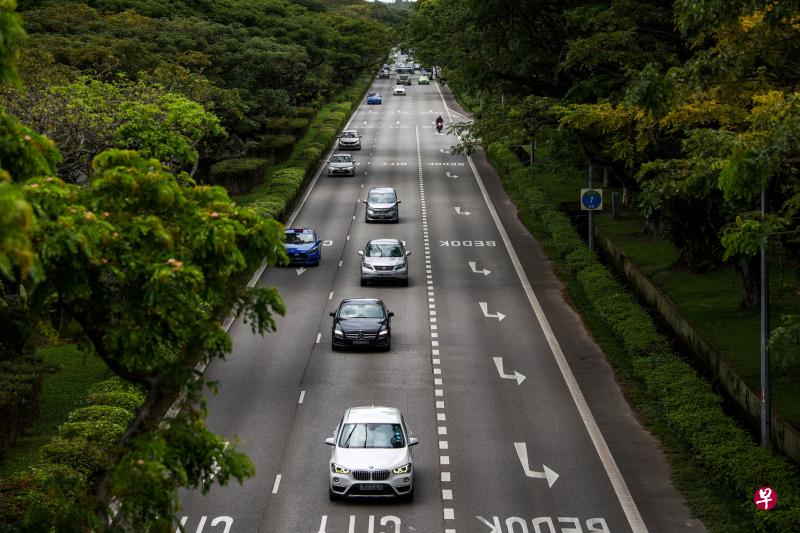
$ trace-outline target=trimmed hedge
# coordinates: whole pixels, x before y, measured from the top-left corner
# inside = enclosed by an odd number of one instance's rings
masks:
[[[507,148],[499,145],[490,145],[486,150],[488,158],[499,172],[506,186],[523,197],[526,205],[517,205],[518,209],[528,211],[542,223],[557,253],[586,294],[597,315],[621,342],[631,359],[633,373],[647,394],[654,399],[666,421],[714,474],[727,482],[741,498],[742,505],[751,512],[753,529],[760,531],[800,531],[800,475],[794,466],[757,446],[749,434],[724,413],[721,399],[713,390],[710,384],[696,373],[692,367],[671,351],[669,340],[659,333],[649,314],[611,273],[599,263],[595,255],[588,251],[567,217],[548,201],[544,192],[528,179],[526,169]],[[769,512],[758,511],[752,503],[752,495],[762,485],[769,485],[775,489],[780,499],[778,506]]]
[[[20,363],[5,361],[0,363],[0,455],[22,435],[33,429],[39,415],[43,386],[42,366],[34,362],[28,362]]]
[[[235,158],[221,161],[211,166],[210,171],[210,180],[212,184],[224,186],[230,194],[242,194],[248,192],[261,183],[264,175],[269,164],[269,160],[260,158]]]
[[[341,93],[331,102],[322,108],[310,122],[306,135],[295,144],[291,156],[274,170],[266,170],[266,183],[259,186],[253,196],[244,205],[252,208],[262,216],[278,219],[284,216],[296,196],[307,180],[315,174],[325,153],[337,139],[339,131],[345,126],[351,113],[359,104],[363,95],[373,81],[373,71],[368,71],[356,80],[351,86]],[[271,119],[270,128],[287,125],[289,119]],[[295,109],[295,115],[303,115],[302,110]]]
[[[89,406],[76,409],[69,414],[68,421],[60,426],[57,435],[41,448],[39,465],[0,482],[0,524],[20,524],[26,517],[39,512],[53,512],[58,506],[59,494],[54,492],[54,488],[61,492],[60,496],[72,499],[80,496],[94,476],[105,466],[108,452],[131,422],[144,400],[144,395],[138,388],[115,377],[94,385],[89,392]]]

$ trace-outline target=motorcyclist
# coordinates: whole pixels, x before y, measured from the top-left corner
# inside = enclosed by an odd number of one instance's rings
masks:
[[[444,122],[442,116],[441,118],[441,115],[437,117],[436,122],[436,126],[437,130],[441,130]]]

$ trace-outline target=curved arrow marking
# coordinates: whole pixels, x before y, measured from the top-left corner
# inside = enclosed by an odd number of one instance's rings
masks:
[[[525,474],[527,477],[547,479],[549,488],[551,488],[559,476],[558,474],[543,464],[543,472],[534,471],[530,470],[528,457],[526,443],[522,442],[515,442],[514,445]]]
[[[307,271],[304,267],[300,267],[302,268],[295,269],[298,276],[300,276]]]
[[[450,172],[446,172],[446,175],[447,177],[455,179],[458,178],[458,175],[452,174]]]
[[[487,318],[497,318],[499,322],[504,319],[506,315],[502,314],[503,313],[498,312],[494,314],[488,314],[488,306],[487,302],[478,302],[483,314]]]
[[[492,272],[487,269],[483,268],[485,269],[478,270],[477,267],[477,263],[473,261],[467,262],[470,267],[473,273],[477,273],[482,274],[485,276],[487,276]]]
[[[453,208],[457,214],[462,214],[468,216],[472,213],[466,210],[462,211],[462,208],[458,206],[457,206]]]
[[[527,377],[515,370],[513,374],[505,374],[503,371],[503,357],[493,357],[493,360],[497,369],[499,376],[504,379],[512,379],[516,380],[519,386]]]

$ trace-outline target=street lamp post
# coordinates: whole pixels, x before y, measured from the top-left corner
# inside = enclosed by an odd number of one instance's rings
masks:
[[[770,390],[770,356],[768,347],[769,325],[769,275],[767,257],[767,237],[763,236],[761,241],[760,258],[761,284],[760,290],[761,318],[760,344],[761,388],[760,392],[761,438],[761,448],[771,449],[771,413]],[[763,187],[761,195],[761,209],[762,221],[766,215],[767,205],[767,190]]]

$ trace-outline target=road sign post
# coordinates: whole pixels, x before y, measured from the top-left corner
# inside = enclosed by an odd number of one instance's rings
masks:
[[[596,189],[592,188],[592,170],[590,166],[589,171],[589,188],[581,189],[581,194],[580,198],[581,210],[588,211],[589,220],[588,237],[588,245],[590,250],[594,251],[594,212],[603,210],[603,202],[602,189]]]

